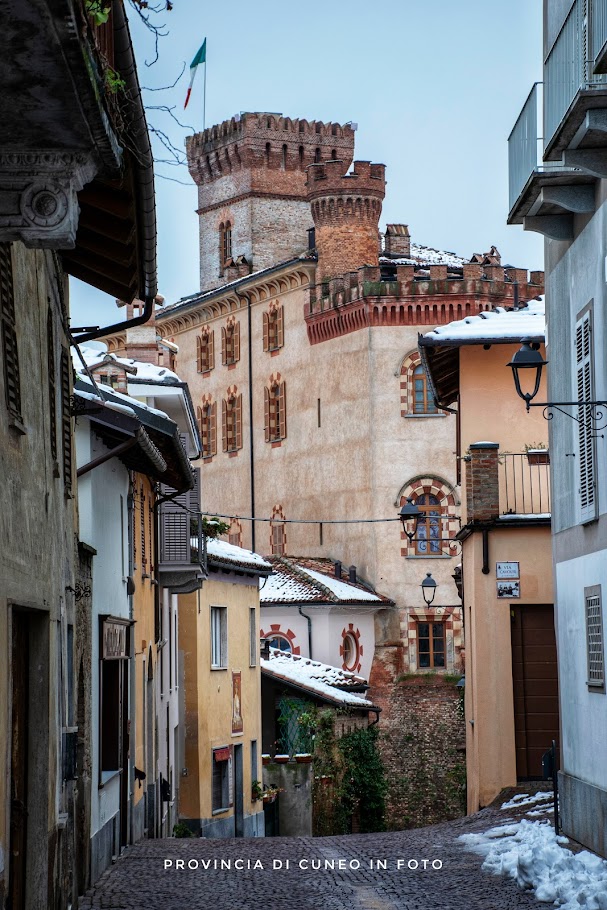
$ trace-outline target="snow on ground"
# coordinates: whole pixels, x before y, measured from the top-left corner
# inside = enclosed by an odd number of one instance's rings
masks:
[[[532,890],[537,901],[553,904],[563,910],[607,910],[607,862],[589,851],[583,851],[575,854],[563,845],[569,843],[566,837],[556,836],[551,823],[523,819],[516,823],[498,826],[479,834],[474,833],[462,835],[459,839],[466,849],[485,857],[482,868],[496,875],[507,875],[516,880],[520,888]],[[523,804],[523,799],[511,800],[517,807]]]
[[[517,794],[510,800],[501,805],[501,809],[505,810],[513,808],[518,808],[525,805],[529,805],[548,799],[553,800],[554,796],[553,791],[539,791],[534,794],[522,793]]]

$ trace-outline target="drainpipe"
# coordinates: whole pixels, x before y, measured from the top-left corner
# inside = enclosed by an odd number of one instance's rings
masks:
[[[312,648],[312,630],[311,617],[308,615],[303,613],[301,605],[298,609],[300,615],[307,620],[308,628],[309,659],[313,659]]]
[[[135,647],[131,646],[131,655],[129,659],[129,676],[130,704],[133,717],[129,712],[129,721],[130,733],[128,746],[130,755],[129,768],[129,843],[134,844],[134,792],[135,782],[134,778],[135,756],[135,749],[137,734],[136,722],[137,718],[134,708],[136,704],[136,670]],[[134,472],[129,471],[129,491],[127,499],[127,519],[128,523],[127,530],[128,552],[128,576],[133,579],[134,565]],[[133,594],[129,594],[128,598],[129,604],[129,618],[132,624],[134,620],[134,613]],[[135,627],[131,625],[131,631]]]
[[[368,725],[368,728],[372,727],[378,724],[379,723],[380,715],[382,709],[380,708],[373,708],[371,709],[376,716],[376,718],[373,722]]]
[[[249,418],[250,427],[249,440],[250,480],[250,485],[251,543],[251,549],[254,553],[256,549],[255,524],[255,477],[254,454],[253,425],[253,388],[252,365],[252,320],[251,301],[250,294],[238,295],[240,301],[244,298],[247,302],[248,349],[248,378]]]

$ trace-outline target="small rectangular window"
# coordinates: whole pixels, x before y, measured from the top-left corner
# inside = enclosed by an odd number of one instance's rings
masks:
[[[600,585],[585,589],[585,603],[588,675],[587,684],[589,688],[598,688],[604,691],[605,685],[604,650],[601,593]]]
[[[228,810],[232,804],[232,789],[231,782],[232,760],[232,750],[230,746],[226,746],[213,750],[212,774],[212,811],[215,813]]]
[[[251,740],[251,782],[258,780],[258,759],[257,740]]]
[[[252,607],[249,611],[249,624],[250,646],[250,666],[253,667],[257,666],[257,656],[259,645],[259,639],[257,631],[256,608]]]
[[[445,627],[443,622],[418,622],[417,630],[418,636],[418,668],[423,669],[438,668],[445,669]]]
[[[227,667],[227,608],[223,607],[211,607],[211,667],[215,669]]]

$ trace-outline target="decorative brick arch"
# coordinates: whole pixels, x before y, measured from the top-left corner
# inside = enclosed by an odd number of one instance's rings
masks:
[[[296,634],[289,628],[285,629],[281,628],[281,623],[272,623],[269,628],[268,631],[260,630],[260,637],[268,639],[281,638],[289,642],[291,653],[294,655],[300,655],[300,646],[295,645]]]
[[[445,542],[449,539],[453,539],[460,527],[459,516],[456,514],[460,501],[455,489],[449,482],[439,477],[428,475],[419,475],[406,483],[400,490],[395,504],[399,507],[405,505],[408,498],[416,502],[419,497],[431,497],[437,504],[436,511],[440,511],[439,527],[441,543],[437,555],[445,555],[454,556],[458,555],[456,547]],[[405,557],[419,555],[416,539],[410,542],[401,528],[401,555]],[[434,554],[428,554],[430,558]]]
[[[418,414],[435,414],[439,413],[434,403],[433,396],[425,373],[423,369],[419,351],[416,349],[409,352],[402,360],[399,371],[400,379],[400,400],[402,417]],[[416,387],[421,394],[416,399]]]
[[[197,409],[197,419],[201,443],[201,456],[204,462],[210,461],[217,453],[217,435],[216,431],[217,419],[217,403],[213,401],[213,397],[210,393],[206,393],[202,396],[201,405]]]
[[[340,656],[342,659],[342,669],[353,672],[360,672],[361,668],[361,664],[360,659],[363,655],[363,646],[360,642],[361,633],[358,628],[354,629],[353,623],[349,623],[347,628],[343,629],[341,634],[342,642],[339,649]],[[347,649],[346,638],[351,644],[353,656],[348,664],[346,653]]]
[[[276,504],[272,510],[272,515],[270,523],[270,551],[272,555],[283,555],[286,551],[286,547],[287,539],[286,535],[285,516],[282,504]]]
[[[424,606],[419,608],[409,608],[407,612],[407,622],[406,641],[408,652],[408,664],[410,670],[421,669],[419,665],[419,645],[418,634],[420,622],[434,623],[439,622],[443,623],[445,631],[446,653],[445,665],[442,669],[446,672],[463,671],[464,648],[464,635],[462,611],[461,606],[449,606],[428,608]]]
[[[242,547],[242,523],[239,518],[236,517],[231,520],[228,535],[228,542],[233,545],[240,547]]]

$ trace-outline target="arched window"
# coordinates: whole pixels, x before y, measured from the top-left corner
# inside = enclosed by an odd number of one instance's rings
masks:
[[[228,534],[228,542],[232,545],[242,547],[242,524],[240,520],[235,518],[231,522]]]
[[[237,388],[234,386],[227,391],[227,397],[222,401],[223,433],[223,451],[229,453],[234,453],[242,448],[242,393],[237,393]]]
[[[197,370],[200,374],[208,372],[214,368],[214,331],[207,326],[204,326],[201,332],[201,335],[197,337]]]
[[[270,523],[270,546],[272,555],[283,555],[286,551],[286,526],[284,522],[285,516],[281,505],[276,505],[272,511],[272,517]]]
[[[409,352],[402,362],[400,373],[400,388],[401,416],[435,415],[439,413],[418,351]]]
[[[423,476],[412,480],[400,489],[397,499],[401,506],[406,504],[408,498],[412,499],[422,514],[413,538],[410,542],[402,529],[401,533],[401,556],[426,556],[430,558],[444,555],[457,556],[456,546],[449,543],[460,528],[457,514],[459,502],[454,489],[448,482],[435,477]]]
[[[260,637],[264,639],[269,639],[270,647],[276,647],[283,651],[289,651],[294,655],[300,655],[300,646],[295,644],[296,636],[294,632],[289,628],[283,629],[280,623],[272,623],[266,631],[260,629]]]
[[[263,351],[272,352],[279,350],[284,345],[284,335],[283,306],[278,304],[273,304],[268,311],[263,313]]]
[[[224,365],[231,366],[237,363],[240,358],[240,326],[234,317],[229,317],[226,327],[222,327],[222,362]]]
[[[361,667],[360,659],[363,653],[363,646],[360,642],[360,630],[349,623],[348,628],[344,628],[341,633],[342,641],[339,651],[342,661],[342,669],[354,672],[360,671]]]
[[[197,409],[197,414],[201,444],[201,458],[206,459],[211,458],[217,454],[216,429],[216,418],[217,408],[216,403],[211,400],[210,396],[204,396],[202,406]]]
[[[232,226],[230,220],[221,223],[219,229],[219,247],[220,269],[220,273],[223,274],[223,270],[228,262],[232,257]]]
[[[271,376],[270,385],[264,388],[265,422],[265,436],[266,442],[279,442],[287,436],[286,424],[286,385],[278,373]]]

